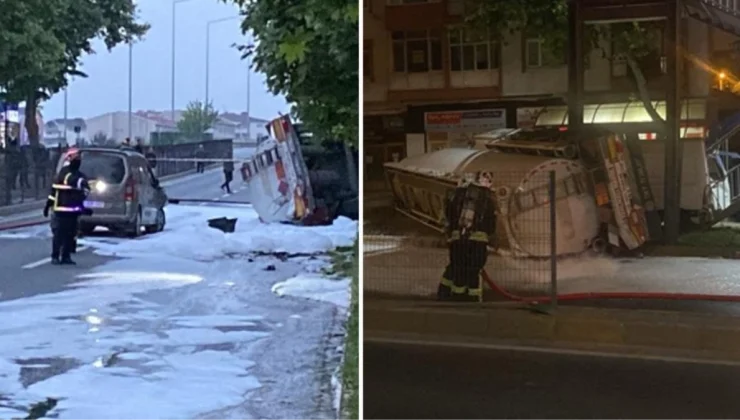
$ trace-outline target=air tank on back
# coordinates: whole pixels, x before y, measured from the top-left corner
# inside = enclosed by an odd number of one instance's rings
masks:
[[[577,254],[588,249],[599,235],[599,224],[596,204],[588,186],[585,168],[576,160],[544,156],[508,153],[497,150],[481,150],[450,148],[410,157],[398,162],[385,164],[386,174],[393,193],[398,211],[439,231],[443,231],[445,198],[454,188],[463,174],[484,170],[493,173],[493,194],[498,214],[497,236],[500,247],[510,250],[514,255],[525,257],[545,257],[550,255],[549,173],[554,170],[556,183],[556,197],[557,255]]]

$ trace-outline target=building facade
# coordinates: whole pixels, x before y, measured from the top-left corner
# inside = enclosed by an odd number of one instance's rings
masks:
[[[86,120],[87,134],[88,140],[92,140],[93,136],[104,135],[109,139],[119,143],[129,136],[129,116],[128,112],[122,111],[117,111],[103,114]],[[155,115],[151,115],[146,111],[140,111],[131,115],[131,131],[130,136],[132,140],[137,139],[142,139],[145,143],[149,142],[153,133],[168,132],[176,132],[176,126],[168,119]]]
[[[519,34],[506,35],[501,43],[492,34],[478,33],[458,28],[465,13],[463,0],[369,0],[364,3],[364,116],[365,182],[366,189],[384,188],[383,163],[445,147],[466,146],[473,135],[496,128],[531,126],[543,111],[562,116],[568,89],[568,73],[565,54],[549,52],[540,39]],[[700,121],[696,133],[703,133],[712,123],[738,107],[736,96],[730,93],[740,77],[740,38],[728,25],[716,25],[706,19],[698,19],[683,13],[681,31],[686,52],[679,62],[685,75],[682,81],[682,99],[692,121]],[[635,83],[626,63],[612,55],[612,43],[608,37],[601,37],[597,47],[585,52],[584,95],[594,123],[625,123],[629,120],[642,121],[649,116],[635,94]],[[651,100],[662,101],[665,97],[665,51],[668,46],[660,24],[655,24],[656,53],[640,61]],[[691,0],[714,3],[725,19],[736,19],[740,29],[740,0]],[[664,103],[657,103],[657,110],[664,113]],[[588,21],[588,25],[608,25],[597,21]]]

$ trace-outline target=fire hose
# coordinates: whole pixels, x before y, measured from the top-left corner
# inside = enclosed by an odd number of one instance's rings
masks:
[[[614,300],[633,300],[637,299],[654,300],[691,301],[734,302],[740,302],[740,295],[724,295],[693,293],[648,292],[577,292],[560,294],[556,296],[556,301],[568,301],[601,300],[605,299]],[[484,282],[489,286],[491,290],[508,300],[534,304],[548,303],[553,300],[551,296],[520,296],[510,292],[501,287],[492,280],[485,270],[481,270],[481,276]]]

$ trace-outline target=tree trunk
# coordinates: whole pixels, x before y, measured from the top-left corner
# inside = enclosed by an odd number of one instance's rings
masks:
[[[27,133],[30,146],[34,147],[38,147],[40,143],[39,128],[37,118],[38,102],[37,95],[34,93],[29,95],[26,100],[25,113],[25,126]]]
[[[647,87],[647,82],[637,61],[629,54],[625,54],[625,60],[633,75],[638,92],[638,96],[644,107],[654,122],[658,122],[661,123],[660,129],[661,133],[665,131],[664,125],[666,121],[659,115],[652,102]]]
[[[344,150],[346,162],[348,173],[348,177],[351,189],[354,194],[357,194],[359,188],[358,181],[357,170],[355,162],[354,154],[350,146],[346,143],[344,143]]]

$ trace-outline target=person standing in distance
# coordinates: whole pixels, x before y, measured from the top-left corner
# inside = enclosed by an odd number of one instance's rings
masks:
[[[206,153],[202,144],[197,147],[199,148],[195,151],[196,165],[196,173],[203,173],[205,170],[205,163],[204,159],[206,158]]]
[[[438,287],[438,300],[479,301],[482,297],[480,274],[486,263],[488,255],[488,245],[495,245],[496,214],[491,192],[492,176],[489,172],[479,171],[472,180],[463,178],[448,200],[445,211],[446,223],[446,232],[448,241],[449,261]]]
[[[84,201],[90,189],[86,176],[80,171],[81,157],[78,151],[72,149],[65,158],[65,164],[55,179],[43,211],[44,217],[48,217],[50,209],[54,210],[51,223],[53,236],[52,245],[51,263],[55,265],[73,265],[77,264],[71,259],[71,253],[74,252],[76,236],[78,228],[78,219],[81,214],[91,215],[92,211],[84,208]]]

